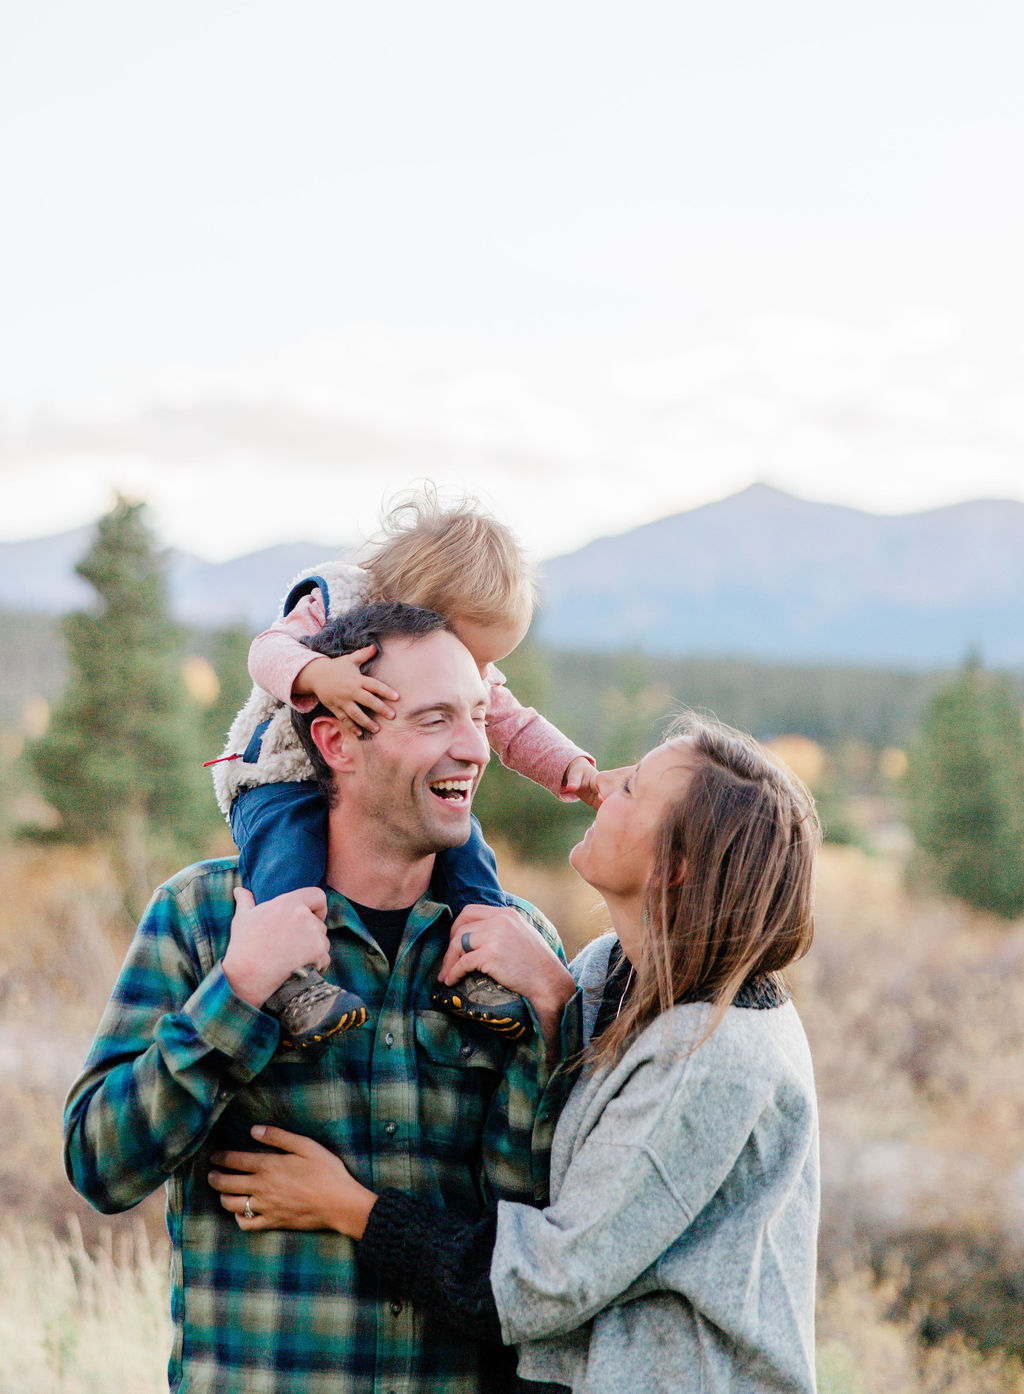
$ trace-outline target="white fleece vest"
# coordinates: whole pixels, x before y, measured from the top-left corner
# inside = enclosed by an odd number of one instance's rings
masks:
[[[313,769],[293,730],[290,707],[255,684],[249,697],[230,727],[221,760],[212,766],[215,792],[220,809],[227,817],[233,800],[242,789],[265,784],[314,779]],[[303,596],[319,587],[328,619],[366,602],[368,580],[366,570],[351,564],[333,561],[303,571],[292,583],[281,605],[280,616],[287,615]],[[263,736],[257,760],[253,763],[242,758],[257,729],[264,722],[269,722]]]

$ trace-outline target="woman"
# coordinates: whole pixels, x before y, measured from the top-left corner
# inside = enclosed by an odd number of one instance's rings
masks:
[[[813,864],[820,833],[809,793],[744,735],[690,716],[672,736],[631,769],[600,776],[602,800],[593,824],[569,857],[572,865],[606,899],[615,933],[590,944],[573,963],[572,979],[511,911],[478,909],[461,917],[440,974],[448,982],[477,967],[529,997],[552,1048],[562,1021],[578,1012],[587,1044],[583,1068],[558,1122],[551,1154],[551,1204],[544,1210],[501,1202],[495,1219],[470,1224],[399,1192],[376,1195],[349,1176],[339,1159],[310,1141],[271,1127],[253,1132],[282,1154],[221,1153],[212,1181],[243,1228],[333,1228],[360,1241],[360,1254],[396,1293],[432,1307],[474,1337],[518,1344],[520,1376],[592,1394],[637,1391],[814,1391],[813,1316],[818,1189],[816,1105],[807,1039],[778,974],[811,945]]]

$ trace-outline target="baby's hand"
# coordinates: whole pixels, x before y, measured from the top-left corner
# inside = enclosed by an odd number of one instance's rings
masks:
[[[586,757],[580,756],[571,761],[563,778],[562,793],[570,795],[574,795],[595,809],[599,806],[601,800],[597,782],[598,771]]]
[[[323,656],[313,660],[303,671],[305,683],[319,701],[336,716],[372,733],[381,729],[366,709],[392,720],[396,712],[386,703],[398,701],[400,695],[386,684],[360,671],[360,665],[372,658],[377,649],[374,644],[350,653],[331,658]]]

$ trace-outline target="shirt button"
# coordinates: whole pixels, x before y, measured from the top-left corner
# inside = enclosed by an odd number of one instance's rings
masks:
[[[394,1035],[390,1031],[386,1033],[384,1040],[386,1044],[389,1048],[393,1046],[394,1042]]]
[[[384,1132],[389,1136],[393,1136],[397,1130],[397,1123],[394,1121],[388,1121],[384,1126]]]
[[[474,1052],[474,1047],[468,1043],[464,1043],[460,1048],[460,1054],[464,1057],[470,1057]]]
[[[391,1314],[396,1317],[401,1314],[404,1305],[399,1301],[395,1301],[390,1304]]]

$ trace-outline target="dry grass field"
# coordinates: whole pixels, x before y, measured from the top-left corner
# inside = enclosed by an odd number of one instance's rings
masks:
[[[107,1394],[114,1389],[129,1394],[157,1394],[167,1388],[167,1357],[170,1346],[166,1253],[151,1250],[144,1225],[121,1230],[115,1238],[108,1228],[99,1243],[88,1249],[74,1220],[65,1241],[41,1231],[28,1232],[10,1223],[0,1230],[0,1338],[5,1357],[0,1389],[21,1394]]]
[[[0,1230],[0,1336],[5,1354],[0,1390],[16,1394],[107,1394],[114,1389],[130,1394],[158,1394],[165,1389],[170,1326],[167,1310],[166,1252],[151,1249],[144,1225],[120,1232],[115,1240],[108,1229],[99,1245],[87,1249],[75,1224],[64,1242],[42,1232],[31,1235],[10,1223]],[[914,1319],[891,1316],[897,1297],[894,1285],[876,1281],[866,1271],[854,1271],[824,1291],[819,1304],[819,1394],[1023,1394],[1024,1374],[1020,1366],[997,1355],[981,1355],[955,1337],[928,1348],[918,1341]]]
[[[1024,1374],[1016,1357],[1024,1353],[1024,1045],[1024,923],[1007,927],[959,908],[907,894],[895,864],[848,849],[827,849],[821,867],[817,942],[793,976],[794,993],[812,1041],[821,1098],[824,1193],[819,1348],[821,1394],[1024,1394]],[[0,1111],[6,1123],[0,1173],[0,1330],[6,1362],[0,1386],[26,1394],[122,1389],[139,1394],[166,1388],[166,1249],[159,1196],[112,1225],[89,1211],[66,1185],[59,1156],[62,1097],[80,1062],[132,929],[112,873],[98,858],[64,850],[10,846],[0,853]],[[504,882],[543,906],[573,949],[605,927],[593,895],[570,875],[506,862]]]

